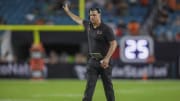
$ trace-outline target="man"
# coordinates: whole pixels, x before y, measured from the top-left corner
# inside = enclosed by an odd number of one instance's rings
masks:
[[[76,22],[81,25],[84,25],[86,32],[88,36],[89,50],[90,57],[88,61],[87,76],[87,83],[85,92],[84,96],[83,101],[92,101],[92,98],[96,84],[99,75],[100,75],[103,82],[103,84],[107,101],[115,101],[114,92],[112,83],[111,78],[112,69],[110,65],[110,59],[113,53],[117,46],[117,41],[116,43],[115,38],[112,29],[103,23],[101,19],[101,12],[99,8],[91,8],[89,11],[89,16],[90,22],[82,19],[79,17],[73,14],[69,9],[68,5],[66,3],[63,8],[65,12]]]

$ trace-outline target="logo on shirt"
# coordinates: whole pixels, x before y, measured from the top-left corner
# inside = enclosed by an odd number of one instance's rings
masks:
[[[97,33],[99,35],[103,34],[102,33],[102,31],[98,30]]]

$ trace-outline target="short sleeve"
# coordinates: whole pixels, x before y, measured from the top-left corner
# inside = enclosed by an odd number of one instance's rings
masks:
[[[88,21],[84,20],[83,21],[83,25],[85,28],[86,29],[88,27],[89,23]]]
[[[105,32],[105,36],[107,40],[107,41],[111,41],[115,40],[115,36],[112,29],[109,27],[107,27]]]

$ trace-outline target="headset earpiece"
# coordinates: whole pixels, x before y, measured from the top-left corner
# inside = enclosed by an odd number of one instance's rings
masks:
[[[96,8],[99,14],[100,13],[101,15],[101,9],[100,8]]]

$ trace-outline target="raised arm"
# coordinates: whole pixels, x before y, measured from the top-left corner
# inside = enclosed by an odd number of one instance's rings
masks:
[[[76,15],[72,13],[69,9],[68,4],[65,4],[63,7],[64,10],[67,14],[69,16],[77,23],[81,25],[83,25],[83,19]]]

